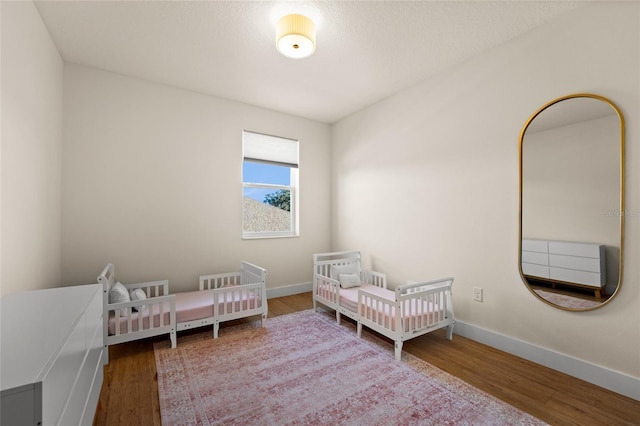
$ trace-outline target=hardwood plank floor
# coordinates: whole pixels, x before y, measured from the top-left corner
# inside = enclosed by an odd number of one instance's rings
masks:
[[[552,425],[610,426],[619,425],[640,425],[640,402],[465,338],[455,335],[452,341],[448,341],[443,330],[438,331],[405,342],[404,350],[428,362],[486,392]],[[136,425],[161,425],[153,342],[165,338],[152,338],[109,347],[110,362],[105,368],[105,377],[94,422],[95,426]],[[269,317],[273,317],[312,308],[311,293],[269,299]],[[240,320],[221,325],[227,327],[246,321]]]

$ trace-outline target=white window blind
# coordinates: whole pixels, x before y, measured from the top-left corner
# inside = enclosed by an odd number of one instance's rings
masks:
[[[243,156],[244,160],[257,161],[261,162],[282,164],[291,167],[298,167],[298,141],[294,140],[247,131],[243,131]]]

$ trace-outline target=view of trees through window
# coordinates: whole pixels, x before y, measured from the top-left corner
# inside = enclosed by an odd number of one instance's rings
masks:
[[[280,190],[273,193],[266,194],[264,200],[265,203],[283,210],[290,211],[290,190]]]

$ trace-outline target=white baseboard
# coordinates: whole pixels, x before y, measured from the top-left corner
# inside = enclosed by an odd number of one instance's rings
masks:
[[[466,323],[456,320],[454,328],[454,333],[459,335],[495,348],[569,375],[612,391],[640,401],[640,379],[560,353]]]
[[[312,282],[305,282],[307,283],[302,283],[285,286],[274,288],[267,288],[267,299],[286,296],[302,293],[308,292],[312,292]],[[311,295],[308,296],[311,298]]]

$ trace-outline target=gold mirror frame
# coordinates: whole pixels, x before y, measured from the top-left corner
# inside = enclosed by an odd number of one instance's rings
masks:
[[[624,224],[625,213],[624,204],[624,183],[625,133],[624,118],[622,113],[618,107],[611,101],[603,96],[585,93],[578,93],[564,96],[551,101],[544,105],[533,114],[526,122],[521,132],[519,142],[519,229],[518,252],[518,269],[522,279],[529,291],[537,298],[547,304],[556,308],[569,311],[588,311],[600,308],[611,302],[619,292],[623,282]],[[615,112],[619,120],[620,129],[619,176],[619,198],[620,204],[618,213],[620,221],[619,225],[620,239],[620,248],[618,266],[618,282],[615,291],[605,300],[597,306],[586,308],[574,308],[555,304],[544,298],[534,291],[525,276],[522,269],[523,193],[523,145],[525,134],[533,120],[550,107],[560,102],[576,98],[589,98],[598,100],[603,102],[610,106]]]

